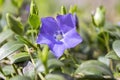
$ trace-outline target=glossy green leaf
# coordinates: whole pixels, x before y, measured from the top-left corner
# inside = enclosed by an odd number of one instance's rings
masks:
[[[22,52],[8,56],[9,59],[12,64],[15,63],[23,62],[29,60],[30,58],[27,52]]]
[[[108,58],[116,60],[120,60],[120,56],[119,58],[118,55],[113,51],[109,51],[111,52],[107,53],[105,57]]]
[[[33,45],[35,44],[33,44],[27,39],[22,36],[16,36],[17,40],[21,42],[22,43],[34,48],[35,50],[36,48],[37,47]]]
[[[120,40],[117,40],[113,42],[113,49],[119,58],[120,56]]]
[[[45,77],[46,80],[76,80],[74,78],[67,74],[63,73],[55,73],[51,74],[47,74]]]
[[[107,65],[108,67],[110,64],[110,59],[106,58],[108,57],[103,56],[99,56],[98,58],[98,62],[99,61]]]
[[[0,60],[1,60],[8,56],[20,48],[23,47],[23,44],[19,42],[15,41],[11,42],[9,42],[3,45],[0,49]]]
[[[58,60],[56,59],[49,59],[48,62],[48,67],[51,68],[64,66],[64,64]]]
[[[7,65],[2,68],[2,69],[5,75],[11,75],[11,73],[15,73],[15,72],[12,66],[11,65]]]
[[[6,16],[8,26],[12,29],[10,30],[14,30],[12,31],[19,35],[23,35],[23,27],[22,23],[18,20],[12,15],[8,13]]]
[[[47,76],[46,74],[46,78],[45,76],[46,80],[68,80],[66,79],[61,75],[55,74],[48,74]]]
[[[88,75],[94,76],[98,77],[96,76],[100,77],[107,76],[110,76],[112,79],[113,75],[111,71],[108,66],[101,62],[94,60],[89,60],[91,61],[87,61],[81,64],[76,71],[75,74],[76,75],[79,77],[81,76],[81,74],[85,76],[85,75],[90,76]]]
[[[30,78],[26,76],[22,76],[18,75],[19,76],[16,76],[10,79],[11,80],[32,80]]]
[[[44,72],[45,70],[45,68],[41,60],[39,60],[41,59],[37,60],[35,66],[37,71],[40,72]]]
[[[40,24],[40,20],[38,15],[34,14],[30,14],[32,15],[29,15],[29,22],[31,26],[35,29],[37,29],[38,28]]]
[[[0,43],[1,43],[5,40],[9,38],[9,37],[13,35],[13,32],[11,30],[7,29],[7,30],[2,32],[1,34],[0,32]]]

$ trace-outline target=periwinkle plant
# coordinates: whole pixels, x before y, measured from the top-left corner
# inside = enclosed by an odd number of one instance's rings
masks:
[[[42,17],[41,11],[42,13],[42,11],[37,4],[38,0],[31,0],[31,4],[25,9],[28,11],[29,15],[28,19],[25,24],[20,21],[23,17],[19,17],[22,15],[20,14],[18,15],[19,11],[20,12],[24,10],[21,10],[20,6],[16,5],[18,9],[19,10],[16,17],[15,16],[15,15],[9,13],[6,15],[7,19],[6,20],[8,24],[2,31],[0,35],[1,38],[0,43],[1,44],[0,51],[0,60],[4,60],[0,62],[0,79],[9,80],[43,80],[85,80],[83,79],[92,80],[113,80],[113,74],[109,67],[99,61],[98,61],[100,56],[94,57],[89,57],[89,55],[92,56],[93,53],[103,54],[107,52],[112,51],[107,56],[111,58],[113,57],[117,58],[115,56],[114,50],[117,54],[119,54],[119,47],[120,41],[115,42],[113,46],[113,52],[110,44],[109,46],[109,42],[112,38],[109,33],[109,32],[115,34],[111,36],[117,35],[114,32],[113,28],[111,28],[107,29],[105,23],[105,11],[103,6],[99,6],[96,10],[95,14],[92,15],[92,20],[93,18],[94,27],[90,27],[93,26],[87,23],[91,23],[91,20],[90,22],[83,19],[80,14],[82,11],[77,10],[77,6],[72,7],[71,6],[69,10],[66,10],[65,6],[62,6],[60,11],[55,18],[51,17]],[[82,19],[81,20],[81,26],[79,30],[79,24],[78,18]],[[20,0],[20,4],[25,1],[26,0]],[[115,31],[119,32],[119,30],[114,27]],[[4,21],[3,18],[5,16],[2,16],[1,21]],[[84,41],[83,44],[80,44],[83,40],[84,37]],[[79,44],[81,45],[75,48],[74,47]],[[15,0],[13,1],[19,3],[19,1]],[[77,33],[79,32],[80,30],[82,34]],[[106,59],[101,58],[105,61],[106,61]],[[43,2],[45,1],[46,3],[46,0],[42,0]],[[102,42],[100,42],[96,40],[100,40]],[[118,61],[120,56],[118,55]],[[97,59],[95,60],[89,60],[91,59]],[[50,54],[52,51],[53,55]],[[42,4],[41,2],[40,0],[40,4]],[[46,9],[44,6],[44,10]],[[74,49],[70,49],[70,48],[74,48]],[[104,51],[102,50],[104,47]],[[47,6],[49,5],[44,5]],[[78,17],[76,16],[79,15]],[[39,17],[41,16],[42,18]],[[98,31],[95,30],[97,29]]]

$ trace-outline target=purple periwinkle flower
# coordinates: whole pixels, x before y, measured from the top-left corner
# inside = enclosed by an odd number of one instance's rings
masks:
[[[40,33],[38,34],[37,43],[40,44],[46,44],[48,45],[50,49],[57,58],[61,57],[65,49],[72,48],[76,46],[77,45],[82,42],[82,39],[78,33],[77,34],[76,28],[76,24],[75,20],[76,21],[75,17],[72,14],[68,13],[70,14],[62,15],[58,15],[55,20],[53,17],[46,17],[41,19],[42,24],[40,29]]]

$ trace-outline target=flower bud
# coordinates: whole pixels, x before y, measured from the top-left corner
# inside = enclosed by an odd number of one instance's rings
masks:
[[[67,13],[66,10],[65,6],[62,6],[61,9],[61,14],[66,14]]]
[[[95,13],[93,14],[92,15],[92,20],[94,25],[98,27],[104,26],[105,20],[105,8],[102,6],[101,6],[97,8]]]
[[[34,0],[31,1],[30,9],[30,13],[31,15],[34,14],[38,15],[38,8]]]

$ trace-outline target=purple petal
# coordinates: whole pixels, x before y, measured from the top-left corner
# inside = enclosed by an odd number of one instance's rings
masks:
[[[66,48],[64,44],[62,43],[60,44],[55,44],[51,46],[50,47],[50,48],[53,53],[55,57],[59,58],[63,55],[64,51]]]
[[[75,20],[72,14],[68,13],[70,14],[62,15],[58,15],[57,18],[58,23],[61,30],[65,33],[69,31],[70,30],[75,27],[76,23],[75,24]]]
[[[41,21],[42,23],[40,31],[41,29],[41,33],[47,34],[48,35],[52,35],[52,37],[57,30],[58,30],[58,26],[56,20],[54,18],[50,17],[45,17],[47,18],[42,18]]]
[[[64,35],[64,37],[63,41],[67,48],[72,48],[76,46],[77,45],[82,42],[82,40],[81,36],[77,33],[75,28],[71,30]]]
[[[55,42],[54,38],[48,35],[42,34],[40,32],[36,41],[38,44],[45,44],[50,45],[54,43],[55,43]]]

